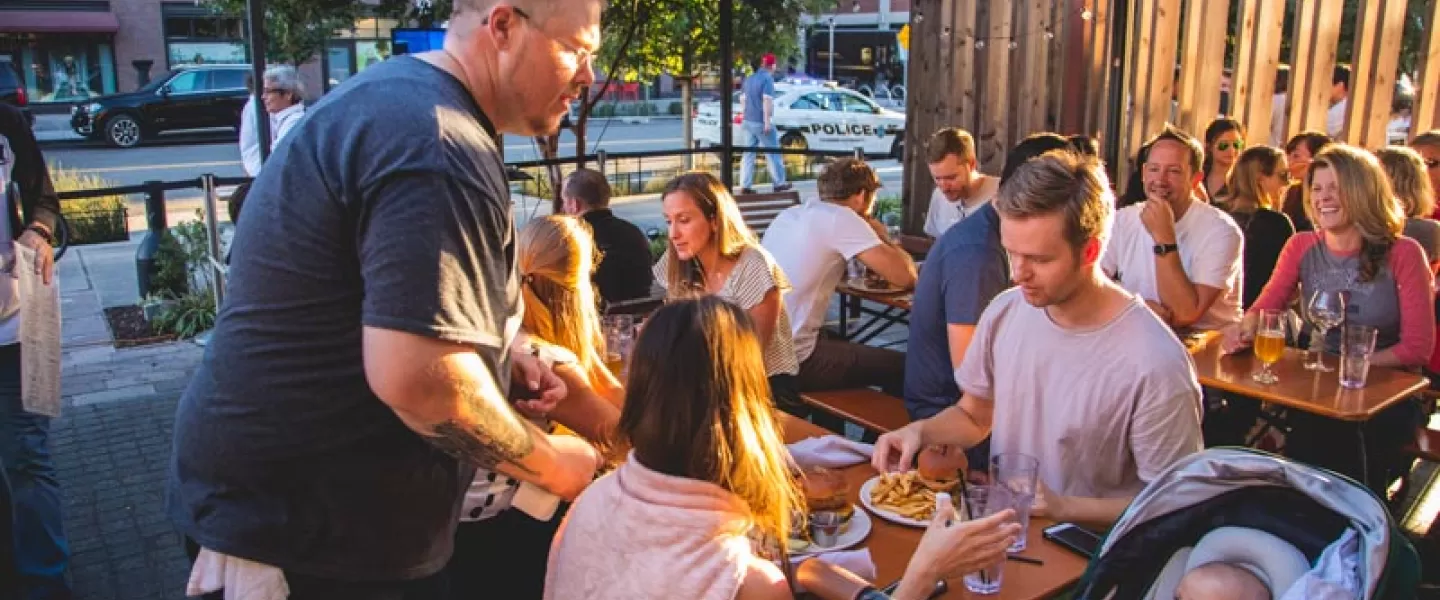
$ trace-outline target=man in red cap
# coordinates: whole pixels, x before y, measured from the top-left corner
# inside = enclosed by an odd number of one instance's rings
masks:
[[[778,134],[772,122],[774,102],[776,95],[773,73],[776,67],[776,55],[767,53],[754,64],[755,72],[742,84],[743,104],[742,130],[744,134],[741,146],[749,149],[742,155],[741,170],[741,193],[752,194],[756,156],[756,148],[779,148]],[[780,153],[767,152],[767,164],[775,192],[785,191],[793,187],[786,181],[784,165]]]

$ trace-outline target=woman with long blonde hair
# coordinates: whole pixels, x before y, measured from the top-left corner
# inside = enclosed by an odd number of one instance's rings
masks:
[[[1334,143],[1315,155],[1305,182],[1305,208],[1317,231],[1298,233],[1287,242],[1268,284],[1246,315],[1245,324],[1226,328],[1224,344],[1230,352],[1249,343],[1242,334],[1260,310],[1284,310],[1296,298],[1305,307],[1317,291],[1336,292],[1347,299],[1345,326],[1363,325],[1375,328],[1378,335],[1371,365],[1417,370],[1428,362],[1434,347],[1435,331],[1433,276],[1419,243],[1401,235],[1405,216],[1377,159],[1364,149]],[[1358,452],[1348,448],[1336,453],[1333,440],[1344,436],[1347,429],[1336,430],[1336,422],[1302,413],[1292,415],[1293,432],[1287,437],[1287,455],[1358,477],[1369,472],[1371,488],[1383,490],[1400,461],[1398,446],[1410,438],[1419,408],[1408,401],[1366,423],[1369,465],[1360,465]],[[1324,345],[1330,353],[1338,352],[1341,327],[1330,330]]]
[[[609,447],[618,420],[624,391],[602,359],[604,341],[597,309],[597,296],[591,281],[596,262],[596,249],[587,224],[572,216],[549,216],[533,219],[519,231],[516,250],[523,307],[522,328],[531,336],[535,351],[566,385],[567,396],[546,415],[530,415],[542,424],[557,423],[602,447]],[[502,474],[480,469],[466,494],[451,560],[448,567],[452,599],[478,598],[494,592],[498,581],[515,597],[537,598],[543,589],[548,552],[565,507],[556,506],[557,513],[546,520],[534,514],[533,499],[546,497]]]
[[[1242,307],[1248,308],[1258,297],[1263,287],[1269,280],[1284,245],[1295,232],[1294,226],[1288,217],[1277,211],[1283,194],[1289,182],[1285,156],[1279,149],[1268,146],[1256,146],[1245,150],[1235,162],[1226,185],[1229,195],[1221,199],[1220,203],[1240,227],[1244,235]]]
[[[1406,217],[1403,233],[1421,244],[1433,269],[1440,264],[1440,223],[1430,217],[1436,209],[1436,192],[1431,185],[1423,159],[1419,153],[1413,149],[1401,146],[1392,146],[1375,151],[1375,155],[1381,164]]]
[[[546,580],[545,599],[632,600],[783,600],[793,598],[784,570],[757,554],[753,539],[785,540],[790,536],[792,513],[804,511],[804,500],[792,472],[776,412],[771,405],[758,336],[746,311],[713,295],[670,303],[651,316],[634,349],[625,402],[617,433],[618,442],[632,449],[624,464],[589,487],[572,508],[555,543]],[[964,522],[941,515],[931,523],[893,599],[908,600],[928,597],[936,580],[998,562],[1018,529],[1009,510],[985,519]]]
[[[799,397],[797,376],[799,369],[789,317],[781,298],[791,287],[784,273],[746,225],[734,199],[715,176],[704,172],[690,172],[671,179],[662,195],[663,212],[669,229],[668,248],[654,268],[657,281],[667,290],[667,298],[673,300],[705,295],[716,295],[737,304],[751,316],[762,345],[765,368],[776,404],[785,410],[799,414],[809,414]]]

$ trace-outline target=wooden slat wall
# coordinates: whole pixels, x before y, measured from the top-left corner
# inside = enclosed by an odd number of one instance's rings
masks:
[[[1180,0],[1149,0],[1132,4],[1130,21],[1131,39],[1124,83],[1129,90],[1130,108],[1128,118],[1121,123],[1125,129],[1122,156],[1133,157],[1144,140],[1159,132],[1170,119],[1173,106],[1172,95],[1180,20]],[[1117,181],[1124,181],[1128,174],[1128,164],[1115,165],[1118,174]]]
[[[1091,84],[1085,99],[1085,112],[1081,132],[1100,138],[1107,130],[1112,117],[1108,108],[1108,99],[1110,87],[1121,83],[1114,75],[1115,71],[1112,67],[1114,56],[1116,32],[1112,31],[1111,20],[1114,0],[1093,0],[1089,8],[1093,18],[1081,21],[1081,33],[1085,42],[1085,68],[1088,72],[1088,79]],[[1101,140],[1107,144],[1118,144],[1117,140]]]
[[[931,134],[940,128],[953,126],[976,132],[980,87],[977,83],[976,54],[971,42],[976,33],[976,6],[968,0],[915,0],[910,9],[911,54],[907,101],[906,154],[902,195],[904,207],[903,230],[916,235],[922,232],[930,196],[934,188],[925,159],[925,146]]]
[[[1440,126],[1440,0],[1432,0],[1428,5],[1428,13],[1423,17],[1425,21],[1418,80],[1416,84],[1416,98],[1413,106],[1410,137]]]
[[[1223,56],[1225,50],[1227,15],[1229,0],[1190,0],[1185,11],[1183,45],[1181,56],[1181,74],[1178,93],[1179,115],[1176,120],[1179,127],[1198,135],[1219,112],[1223,60],[1215,60],[1215,56]]]
[[[1406,0],[1367,0],[1360,4],[1357,17],[1351,80],[1345,127],[1341,137],[1350,144],[1373,149],[1386,145],[1386,126],[1389,120],[1401,41]]]
[[[981,172],[994,174],[1000,172],[1011,141],[1009,127],[1011,112],[1019,106],[1011,98],[1013,77],[1010,68],[1011,57],[1016,54],[1009,46],[1014,29],[1014,12],[1015,0],[991,0],[984,5],[988,12],[987,24],[982,35],[989,39],[985,47],[977,51],[977,59],[985,62],[985,73],[981,88],[982,94],[982,107],[978,116],[977,128],[971,130],[976,140],[977,154]]]
[[[1271,119],[1273,111],[1275,74],[1280,63],[1280,50],[1284,27],[1284,3],[1271,0],[1241,0],[1241,17],[1237,48],[1237,54],[1231,89],[1231,112],[1247,129],[1247,145],[1269,144]]]
[[[1010,125],[1014,134],[1011,145],[1030,133],[1051,129],[1047,113],[1053,109],[1054,100],[1062,94],[1051,94],[1051,63],[1053,39],[1047,39],[1041,31],[1053,31],[1054,25],[1052,15],[1055,0],[1022,0],[1019,4],[1015,30],[1022,32],[1028,37],[1018,40],[1019,46],[1013,54],[1015,58],[1012,73],[1017,73],[1015,94],[1016,102]]]
[[[1286,139],[1304,131],[1325,131],[1333,71],[1335,64],[1344,0],[1305,0],[1297,3],[1294,26],[1291,31],[1292,48],[1290,85],[1287,102]]]

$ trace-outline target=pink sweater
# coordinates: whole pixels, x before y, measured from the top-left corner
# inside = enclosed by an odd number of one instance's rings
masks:
[[[711,483],[666,475],[643,467],[633,454],[615,472],[596,481],[573,504],[555,539],[549,559],[544,598],[548,600],[632,600],[684,598],[698,600],[731,600],[736,596],[754,553],[747,533],[751,526],[744,501]]]

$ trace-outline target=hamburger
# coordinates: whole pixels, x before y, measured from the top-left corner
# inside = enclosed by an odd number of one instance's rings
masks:
[[[847,531],[854,512],[854,506],[849,499],[849,486],[841,472],[820,468],[805,471],[802,476],[802,483],[807,512],[812,514],[819,512],[834,512],[839,514],[841,519],[840,533]]]
[[[966,456],[958,447],[940,446],[930,446],[923,450],[917,458],[917,482],[936,493],[942,492],[955,494],[959,488],[961,474],[966,470],[968,463]]]

